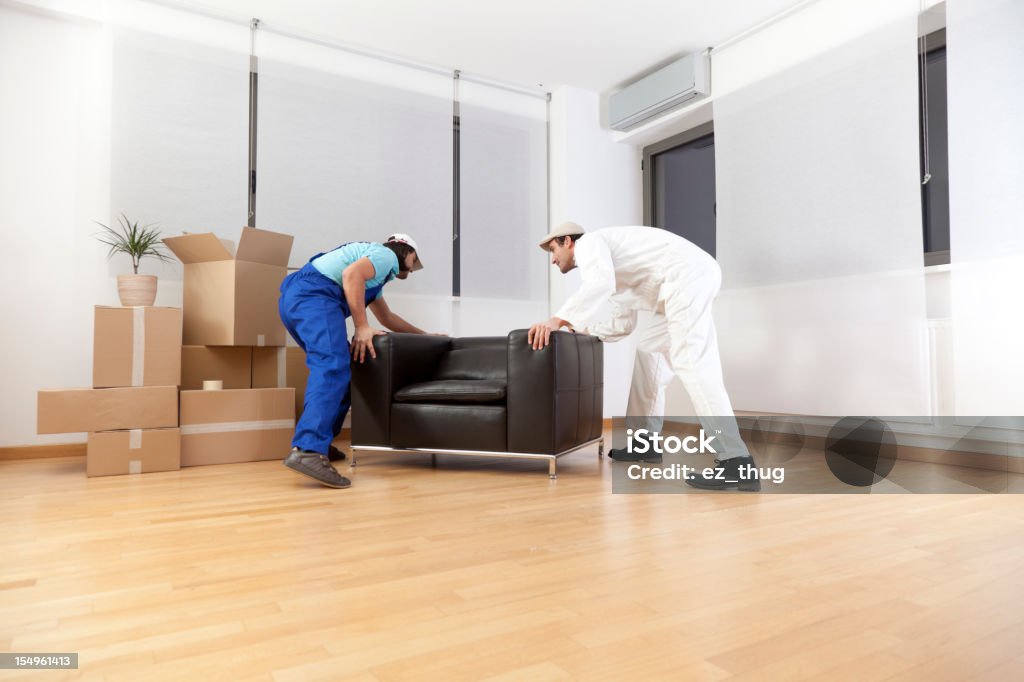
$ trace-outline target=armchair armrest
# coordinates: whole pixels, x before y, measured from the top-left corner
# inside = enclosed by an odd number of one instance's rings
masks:
[[[373,338],[376,359],[367,358],[363,363],[352,363],[351,399],[352,403],[352,444],[390,446],[390,421],[392,400],[395,392],[408,385],[429,380],[435,372],[444,354],[448,351],[451,341],[449,337],[415,334],[390,333]]]
[[[509,451],[554,454],[601,436],[603,425],[603,346],[597,337],[566,332],[555,332],[546,348],[534,351],[527,342],[528,329],[514,331],[508,334],[508,375],[506,396],[508,416],[508,433]]]

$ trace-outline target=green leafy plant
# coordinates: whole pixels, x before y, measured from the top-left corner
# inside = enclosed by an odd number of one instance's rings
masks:
[[[150,256],[165,262],[172,262],[171,258],[161,250],[160,239],[160,232],[153,224],[141,226],[136,222],[131,222],[123,212],[116,228],[97,222],[104,230],[96,236],[100,242],[110,247],[108,254],[108,259],[119,253],[126,253],[132,260],[133,274],[138,274],[139,263],[143,257]]]

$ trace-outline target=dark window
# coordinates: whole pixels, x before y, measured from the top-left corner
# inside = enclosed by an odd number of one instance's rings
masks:
[[[710,123],[645,148],[644,155],[645,224],[668,230],[696,244],[715,257],[716,252],[716,227],[714,141],[713,127]]]
[[[922,198],[923,236],[926,265],[950,263],[949,194],[948,140],[947,131],[947,88],[945,34],[943,30],[928,35],[922,42],[923,62],[919,64],[921,115],[921,136]]]

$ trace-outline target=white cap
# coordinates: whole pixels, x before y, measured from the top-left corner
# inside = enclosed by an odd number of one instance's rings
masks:
[[[386,238],[385,243],[390,242],[402,243],[411,247],[415,253],[416,258],[412,270],[415,271],[422,269],[423,265],[420,259],[416,242],[408,234],[400,233],[395,233]]]
[[[566,236],[584,234],[584,229],[576,223],[572,222],[564,222],[551,230],[542,240],[539,245],[544,251],[549,251],[549,244],[553,239]]]

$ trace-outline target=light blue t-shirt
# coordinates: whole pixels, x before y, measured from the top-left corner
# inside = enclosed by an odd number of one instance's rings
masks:
[[[398,258],[392,250],[379,243],[365,242],[352,242],[337,248],[314,259],[311,264],[319,272],[342,286],[342,274],[347,267],[364,257],[369,259],[375,270],[375,276],[366,282],[367,289],[385,284],[393,279],[399,271],[399,265]]]

